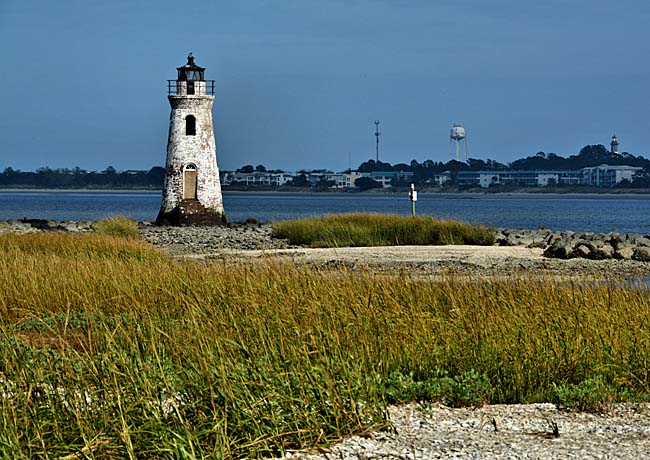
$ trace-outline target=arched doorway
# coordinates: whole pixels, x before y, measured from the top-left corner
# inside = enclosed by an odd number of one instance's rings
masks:
[[[189,164],[185,166],[183,174],[183,199],[197,199],[197,167],[193,164]]]

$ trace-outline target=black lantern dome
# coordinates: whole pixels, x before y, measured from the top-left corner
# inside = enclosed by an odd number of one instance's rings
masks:
[[[202,96],[214,96],[214,80],[204,80],[204,74],[205,68],[196,65],[194,61],[194,57],[191,52],[187,57],[187,64],[177,68],[178,74],[177,80],[167,80],[168,94],[169,97]]]
[[[194,63],[194,57],[191,52],[190,52],[187,58],[187,65],[177,68],[178,74],[178,81],[204,81],[204,74],[205,68],[198,66]]]

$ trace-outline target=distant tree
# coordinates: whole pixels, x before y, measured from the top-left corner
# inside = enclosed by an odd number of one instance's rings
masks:
[[[484,170],[488,169],[488,168],[485,161],[479,159],[469,158],[467,161],[468,166],[469,164],[469,169],[475,171]]]
[[[412,177],[398,176],[400,177],[395,177],[390,180],[390,182],[391,186],[396,187],[406,187],[410,186],[411,183],[416,183],[415,179]]]
[[[164,183],[165,168],[156,166],[151,168],[146,174],[146,181],[148,186],[162,187]]]
[[[295,177],[287,183],[288,186],[301,187],[309,187],[310,185],[308,178],[306,174],[302,173]]]
[[[385,171],[394,171],[393,166],[389,163],[387,163],[371,159],[366,162],[364,162],[358,167],[358,171],[362,172]]]
[[[414,170],[414,168],[410,165],[403,163],[399,163],[392,166],[393,170],[396,171],[402,172],[407,171],[409,172]]]
[[[252,165],[246,165],[236,170],[236,172],[243,173],[252,173],[256,170],[255,169]]]
[[[456,160],[451,160],[444,165],[445,169],[452,171],[464,171],[469,169],[469,165],[467,163],[458,161]]]
[[[368,177],[361,177],[356,179],[354,184],[358,189],[363,190],[367,190],[376,188],[380,188],[382,187],[381,183],[372,179]]]
[[[321,190],[326,190],[335,185],[335,181],[331,180],[328,180],[324,177],[320,177],[318,181],[316,182],[315,187],[316,189]]]
[[[265,166],[260,164],[255,167],[255,171],[260,172],[266,172],[267,170]]]
[[[509,168],[505,164],[498,162],[494,160],[489,159],[485,161],[486,165],[487,170],[506,170]]]
[[[636,173],[632,181],[631,186],[637,188],[650,188],[650,172],[647,170],[645,170],[640,173]]]

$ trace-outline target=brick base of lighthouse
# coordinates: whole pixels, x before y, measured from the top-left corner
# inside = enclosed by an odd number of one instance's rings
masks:
[[[227,221],[225,214],[220,214],[209,210],[196,199],[183,199],[179,205],[169,212],[165,212],[161,209],[156,220],[156,225],[165,226],[210,226],[225,225]]]

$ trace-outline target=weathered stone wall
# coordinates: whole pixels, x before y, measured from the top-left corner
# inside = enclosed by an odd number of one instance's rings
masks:
[[[224,211],[217,162],[211,110],[214,96],[169,96],[169,100],[172,107],[168,139],[165,182],[163,190],[161,213],[170,213],[179,206],[183,198],[183,175],[185,166],[192,164],[196,166],[197,172],[197,200],[210,212],[223,215]],[[186,135],[186,118],[190,114],[196,118],[196,135]]]

